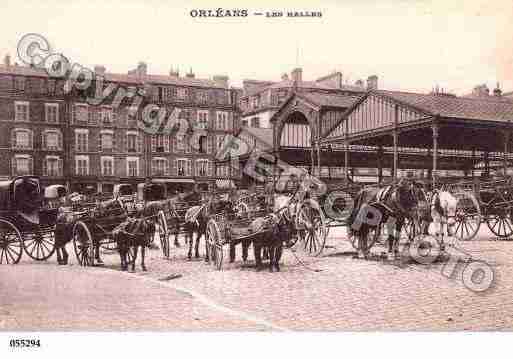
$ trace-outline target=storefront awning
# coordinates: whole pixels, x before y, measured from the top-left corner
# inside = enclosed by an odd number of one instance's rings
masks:
[[[217,188],[222,189],[229,189],[236,188],[235,184],[234,184],[233,180],[228,180],[224,179],[226,180],[216,180],[216,184]]]
[[[172,179],[153,179],[152,182],[155,183],[187,183],[194,184],[196,180],[192,179],[180,179],[174,178]]]

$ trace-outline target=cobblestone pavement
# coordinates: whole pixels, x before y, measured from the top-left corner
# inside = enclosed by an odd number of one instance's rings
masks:
[[[106,268],[82,268],[75,264],[62,268],[50,263],[36,264],[27,260],[17,266],[0,266],[0,324],[6,329],[89,329],[126,330],[141,329],[170,330],[356,330],[509,330],[513,329],[512,273],[513,241],[494,241],[485,229],[480,232],[477,240],[456,244],[476,260],[484,260],[493,266],[496,276],[495,287],[483,293],[475,293],[467,289],[461,281],[461,266],[450,279],[441,274],[445,261],[428,266],[410,263],[403,266],[383,260],[362,260],[353,258],[354,251],[345,238],[343,230],[330,231],[325,251],[321,257],[313,258],[286,249],[281,273],[255,272],[250,248],[250,259],[247,264],[241,263],[239,247],[235,264],[227,263],[228,252],[226,247],[224,269],[219,272],[202,260],[187,260],[185,247],[172,248],[172,259],[164,260],[159,250],[151,250],[147,260],[148,272],[120,273],[118,255],[104,254]],[[384,246],[376,246],[373,253],[385,252]],[[23,275],[30,267],[30,275]]]

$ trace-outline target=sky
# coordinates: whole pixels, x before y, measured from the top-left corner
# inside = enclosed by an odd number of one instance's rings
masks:
[[[181,75],[192,69],[196,77],[209,78],[217,74],[229,75],[231,85],[240,86],[243,79],[276,80],[296,67],[302,67],[304,80],[313,80],[336,70],[342,72],[345,81],[352,83],[373,74],[379,75],[379,88],[398,90],[427,92],[437,85],[445,90],[459,95],[469,93],[474,86],[484,83],[492,90],[498,81],[504,91],[513,91],[513,8],[511,0],[484,1],[480,0],[453,1],[433,0],[349,0],[285,1],[281,0],[237,1],[103,0],[71,0],[21,1],[2,0],[0,30],[0,57],[16,54],[17,43],[25,33],[39,33],[49,40],[53,51],[62,53],[75,62],[90,68],[97,64],[103,65],[111,72],[125,73],[141,61],[148,63],[148,71],[153,74],[167,74],[172,66],[179,68]],[[250,16],[243,18],[200,18],[190,16],[192,9],[248,9]],[[250,14],[268,11],[321,11],[322,18],[268,18]]]

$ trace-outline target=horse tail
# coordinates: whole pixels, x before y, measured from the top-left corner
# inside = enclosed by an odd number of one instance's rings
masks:
[[[364,196],[364,190],[361,190],[356,196],[354,201],[354,205],[350,215],[348,219],[348,228],[351,228],[355,221],[362,205]]]

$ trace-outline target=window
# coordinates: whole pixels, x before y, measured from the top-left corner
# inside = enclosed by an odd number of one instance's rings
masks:
[[[14,79],[15,86],[15,90],[20,91],[24,91],[25,89],[25,78],[20,76],[16,76]]]
[[[228,114],[225,112],[217,112],[217,118],[216,125],[216,129],[221,130],[229,130],[230,128],[228,121]]]
[[[29,104],[28,102],[24,102],[16,101],[15,104],[15,121],[29,121]]]
[[[164,158],[154,158],[152,161],[152,175],[161,176],[167,175],[168,173],[168,160]]]
[[[220,104],[226,104],[228,103],[229,93],[228,91],[220,90],[218,91],[216,91],[216,102]]]
[[[207,175],[208,167],[208,160],[201,159],[196,161],[196,176],[198,176],[203,177]]]
[[[253,109],[254,107],[254,109],[259,107],[260,103],[260,96],[258,95],[251,98],[251,105]]]
[[[212,176],[213,164],[212,162],[207,159],[200,159],[196,161],[196,176],[203,177],[209,176],[208,177]]]
[[[88,119],[89,115],[88,106],[85,104],[75,104],[73,108],[74,108],[73,119],[75,123],[88,123]]]
[[[177,137],[175,141],[175,151],[178,152],[184,152],[185,150],[185,138],[183,137]]]
[[[153,135],[151,139],[151,151],[154,152],[169,152],[169,136],[165,135]]]
[[[246,127],[248,126],[248,122],[247,119],[245,119],[241,121],[241,125],[242,127]]]
[[[113,124],[114,113],[113,112],[112,108],[108,108],[104,107],[100,109],[100,118],[101,124],[105,126],[109,126]]]
[[[139,176],[139,158],[135,157],[127,157],[127,176],[130,177],[135,177]]]
[[[76,175],[81,176],[85,176],[89,174],[89,157],[87,156],[76,156],[75,159],[75,171]]]
[[[207,139],[207,153],[211,153],[213,154],[215,153],[214,148],[214,138],[211,136],[210,135]]]
[[[59,108],[58,104],[45,104],[45,118],[47,123],[58,123],[59,121]]]
[[[177,91],[177,98],[182,100],[186,99],[187,95],[187,89],[185,88],[178,88]]]
[[[13,148],[24,149],[32,149],[33,145],[32,136],[33,135],[31,130],[25,129],[14,129],[12,132],[12,146]]]
[[[136,106],[132,106],[128,108],[127,113],[127,126],[131,128],[136,127],[137,127],[137,121],[138,109]]]
[[[260,128],[260,121],[258,117],[252,117],[250,121],[251,127],[258,128]]]
[[[208,111],[198,111],[197,118],[196,128],[203,129],[207,129],[208,127]]]
[[[198,152],[204,154],[209,153],[211,152],[207,152],[210,150],[208,146],[208,140],[207,136],[200,136],[198,140]]]
[[[46,156],[46,157],[43,163],[43,174],[44,176],[53,177],[61,177],[62,175],[62,159],[56,156]]]
[[[114,162],[113,157],[108,157],[102,156],[101,159],[101,172],[103,176],[113,176],[114,172],[113,168],[114,164]]]
[[[216,149],[220,149],[222,147],[225,135],[216,135]]]
[[[207,103],[208,101],[208,92],[206,91],[199,91],[196,93],[197,101],[200,103]]]
[[[99,150],[102,151],[112,151],[114,147],[114,136],[113,132],[109,131],[102,131],[100,134],[100,146]]]
[[[217,177],[229,177],[229,167],[225,165],[221,165],[223,166],[217,166],[217,168],[216,173]]]
[[[177,175],[180,176],[191,176],[191,161],[187,159],[177,159],[176,161]]]
[[[75,150],[78,152],[87,152],[88,150],[88,130],[78,129],[76,130],[75,131]]]
[[[127,133],[127,152],[139,152],[138,149],[138,134],[136,133]]]
[[[43,132],[42,137],[42,148],[46,150],[58,150],[62,149],[62,136],[60,132],[56,130],[47,130]]]
[[[12,163],[12,168],[13,176],[28,175],[29,175],[33,173],[33,161],[31,156],[27,155],[17,155],[13,158]]]

